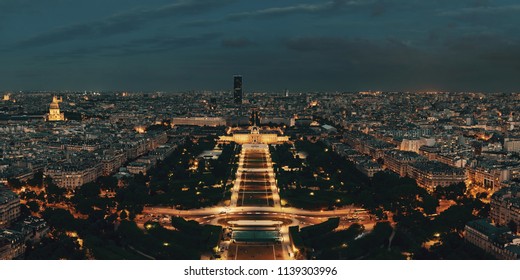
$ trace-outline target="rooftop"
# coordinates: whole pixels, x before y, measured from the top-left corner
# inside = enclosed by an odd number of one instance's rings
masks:
[[[467,226],[472,228],[480,232],[485,235],[489,238],[494,238],[501,234],[505,233],[510,232],[510,229],[506,227],[497,227],[491,224],[488,220],[484,219],[479,219],[481,220],[476,220],[468,222]]]
[[[0,184],[0,203],[6,203],[13,200],[18,199],[19,199],[18,195],[13,192],[4,185],[2,184]]]

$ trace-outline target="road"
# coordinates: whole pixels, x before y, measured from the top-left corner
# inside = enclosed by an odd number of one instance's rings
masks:
[[[268,224],[272,222],[277,222],[281,224],[277,227],[282,237],[282,256],[294,255],[287,251],[291,247],[289,243],[288,227],[297,225],[303,227],[320,223],[331,217],[340,217],[340,224],[339,229],[344,229],[356,222],[363,225],[367,231],[372,229],[376,221],[366,210],[351,206],[330,210],[308,210],[291,207],[282,207],[278,190],[275,181],[268,145],[247,145],[242,146],[236,178],[232,192],[230,206],[220,206],[187,210],[178,210],[171,207],[144,207],[143,214],[136,217],[137,224],[142,227],[149,220],[160,222],[163,226],[171,226],[171,216],[178,216],[204,224],[220,225],[224,228],[234,228],[237,222]]]
[[[145,207],[143,213],[147,214],[179,216],[186,217],[191,216],[189,217],[205,216],[221,214],[227,214],[247,212],[261,212],[285,214],[290,214],[317,217],[351,216],[357,215],[360,216],[366,216],[368,212],[365,210],[358,207],[346,207],[333,210],[323,210],[319,211],[315,210],[309,210],[291,207],[275,207],[253,206],[236,207],[232,208],[224,206],[215,206],[217,207],[212,207],[197,209],[183,210],[179,210],[168,207]]]
[[[280,207],[276,208],[270,207],[240,207],[236,208],[222,207],[213,207],[200,209],[186,210],[178,210],[167,207],[146,207],[143,212],[138,218],[143,222],[153,219],[160,219],[164,217],[175,216],[179,216],[190,220],[194,220],[202,224],[214,224],[225,225],[217,221],[226,220],[237,220],[246,219],[251,220],[268,218],[274,220],[293,219],[295,222],[286,226],[300,225],[302,227],[319,223],[324,221],[331,217],[340,217],[340,228],[345,228],[354,223],[363,224],[367,229],[371,228],[376,221],[367,211],[354,207],[343,208],[331,211],[316,211],[293,208]]]

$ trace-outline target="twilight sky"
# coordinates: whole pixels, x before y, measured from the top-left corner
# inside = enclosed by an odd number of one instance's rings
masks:
[[[85,1],[63,0],[0,0],[0,90],[159,90],[170,91],[195,89],[228,90],[232,87],[232,75],[243,74],[245,91],[262,90],[320,91],[329,90],[439,90],[462,91],[520,91],[520,2],[516,0],[228,0],[93,0]]]

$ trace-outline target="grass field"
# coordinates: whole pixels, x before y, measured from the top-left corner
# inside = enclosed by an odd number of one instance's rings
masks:
[[[273,206],[274,204],[274,200],[273,200],[271,192],[266,193],[264,192],[242,192],[242,190],[239,194],[238,200],[237,202],[237,206]]]

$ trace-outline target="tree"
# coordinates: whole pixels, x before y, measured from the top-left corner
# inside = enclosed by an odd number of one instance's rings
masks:
[[[54,182],[53,182],[51,177],[45,177],[44,182],[45,190],[47,194],[47,198],[48,202],[64,201],[64,196],[66,192],[66,189],[58,187]]]
[[[119,217],[120,217],[121,220],[126,220],[128,216],[126,210],[122,210]]]
[[[435,193],[446,198],[447,199],[452,200],[456,200],[460,197],[464,195],[466,191],[466,185],[463,181],[459,183],[454,184],[444,187],[438,187],[435,189]]]
[[[90,182],[79,187],[76,191],[76,195],[79,196],[86,198],[95,198],[99,197],[100,191],[100,185],[92,182]]]
[[[350,242],[346,248],[342,248],[338,250],[339,255],[336,258],[340,256],[347,259],[377,259],[377,255],[381,253],[380,249],[388,247],[389,237],[391,236],[393,229],[391,225],[387,221],[382,223],[377,223],[372,231],[366,235],[360,238],[354,240]]]
[[[78,199],[75,204],[76,208],[76,210],[83,214],[87,215],[91,214],[93,210],[91,202],[87,199]]]
[[[121,209],[126,209],[132,212],[137,213],[141,213],[143,209],[144,204],[148,202],[150,198],[148,194],[148,189],[143,182],[137,182],[132,180],[126,188],[119,189],[116,194],[116,200],[119,204],[118,207],[121,211]]]
[[[206,168],[206,161],[203,159],[201,159],[200,161],[199,159],[197,171],[200,173],[201,173],[205,172]]]
[[[113,190],[117,189],[118,185],[118,179],[112,176],[103,176],[98,179],[99,183],[103,189],[109,190],[113,191]]]
[[[40,206],[38,202],[34,200],[29,201],[26,205],[27,205],[27,206],[31,211],[32,212],[38,212],[40,210]]]
[[[438,232],[449,232],[455,230],[461,233],[467,222],[476,218],[476,217],[472,215],[472,207],[469,205],[454,205],[449,208],[441,213],[434,221],[435,226]]]
[[[43,185],[43,172],[41,171],[39,171],[34,174],[33,178],[30,179],[26,182],[30,185],[36,187],[42,187]]]
[[[18,190],[19,188],[20,190],[23,185],[22,182],[18,179],[14,178],[10,178],[7,183],[10,188]]]
[[[518,231],[518,226],[515,221],[511,220],[507,225],[511,230],[514,234],[515,233]]]
[[[43,211],[42,216],[49,224],[52,227],[56,229],[61,231],[74,230],[76,226],[76,222],[74,218],[71,213],[67,210],[62,209],[58,208],[48,208]]]
[[[427,194],[423,196],[423,203],[422,203],[424,211],[427,214],[435,214],[436,212],[437,207],[439,206],[439,202],[438,199],[437,199],[432,196],[428,194]]]

